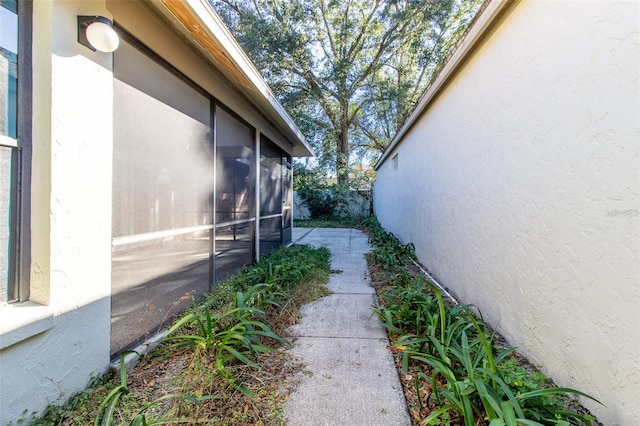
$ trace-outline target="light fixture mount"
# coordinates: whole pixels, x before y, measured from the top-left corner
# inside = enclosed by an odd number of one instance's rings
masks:
[[[111,20],[102,16],[77,16],[78,32],[78,43],[82,44],[93,51],[99,51],[107,53],[111,53],[117,49],[119,45],[119,37],[113,28],[113,24]]]

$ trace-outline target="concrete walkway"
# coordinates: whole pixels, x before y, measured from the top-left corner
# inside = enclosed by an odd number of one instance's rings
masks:
[[[305,365],[300,384],[291,395],[283,414],[289,425],[344,425],[391,426],[411,424],[404,396],[391,354],[387,348],[389,342],[385,331],[376,317],[372,315],[372,307],[376,302],[375,292],[371,286],[365,255],[371,248],[366,235],[354,229],[295,228],[293,238],[296,243],[328,247],[331,251],[331,268],[342,272],[331,275],[328,288],[334,293],[302,308],[302,321],[288,330],[290,336],[296,338],[291,353]]]

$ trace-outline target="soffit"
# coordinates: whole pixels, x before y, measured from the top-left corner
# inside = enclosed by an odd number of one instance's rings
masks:
[[[282,134],[293,146],[293,156],[313,156],[313,151],[303,135],[293,121],[224,24],[206,0],[152,0],[148,3],[179,33],[230,80]]]

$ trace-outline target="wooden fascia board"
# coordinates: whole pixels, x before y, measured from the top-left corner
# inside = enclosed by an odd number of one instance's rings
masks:
[[[262,112],[294,145],[294,153],[298,156],[313,156],[313,151],[306,139],[284,108],[277,99],[258,71],[231,34],[225,25],[206,0],[151,0],[153,4],[159,9],[171,15],[173,23],[181,26],[180,30],[195,44],[199,47],[220,70],[235,83],[238,87]]]

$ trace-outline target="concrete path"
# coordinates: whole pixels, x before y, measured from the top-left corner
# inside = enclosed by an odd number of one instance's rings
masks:
[[[289,425],[313,426],[318,425],[342,425],[391,426],[411,424],[405,400],[392,357],[387,347],[389,343],[385,330],[376,317],[372,315],[372,307],[376,302],[375,292],[371,286],[365,255],[371,248],[366,235],[354,229],[295,228],[293,238],[296,243],[328,247],[331,251],[331,268],[342,272],[331,275],[328,288],[334,293],[302,308],[302,321],[288,330],[290,336],[296,338],[291,353],[305,365],[301,383],[291,395],[283,414]]]

